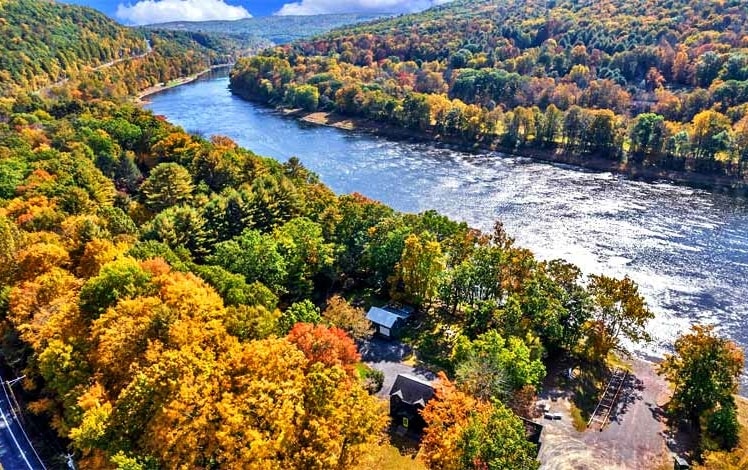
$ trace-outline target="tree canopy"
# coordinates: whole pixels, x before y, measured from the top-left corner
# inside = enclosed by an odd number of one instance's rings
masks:
[[[675,417],[689,419],[702,428],[702,449],[731,449],[737,444],[740,428],[737,419],[737,409],[733,395],[737,391],[745,360],[743,351],[733,342],[718,336],[712,327],[695,325],[690,332],[685,334],[676,340],[674,353],[666,357],[659,367],[659,373],[665,376],[674,387],[673,396],[668,406]]]
[[[748,73],[747,14],[740,0],[713,2],[699,0],[583,2],[564,0],[528,3],[523,0],[455,0],[438,8],[342,28],[316,38],[265,51],[262,56],[240,59],[232,72],[232,89],[240,95],[276,105],[334,112],[400,126],[430,138],[515,150],[519,148],[568,151],[578,157],[573,161],[582,163],[589,154],[618,162],[621,168],[640,166],[665,170],[725,176],[742,182],[746,175],[746,143],[743,122],[748,108]]]

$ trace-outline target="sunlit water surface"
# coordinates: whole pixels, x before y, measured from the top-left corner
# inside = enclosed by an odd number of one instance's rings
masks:
[[[678,333],[694,322],[716,323],[721,331],[744,346],[748,345],[748,327],[744,319],[748,313],[748,206],[745,201],[666,183],[648,183],[633,181],[621,176],[488,153],[470,154],[425,143],[399,142],[362,133],[354,133],[302,123],[230,95],[226,76],[216,76],[152,96],[148,108],[190,131],[206,135],[226,135],[258,154],[284,160],[295,155],[337,193],[358,192],[384,202],[401,211],[416,212],[433,209],[481,229],[490,230],[497,219],[502,220],[512,237],[544,259],[562,258],[580,266],[587,273],[602,273],[615,276],[630,275],[637,283],[657,317],[649,326],[655,340],[639,352],[661,356]],[[748,391],[745,377],[743,391]]]

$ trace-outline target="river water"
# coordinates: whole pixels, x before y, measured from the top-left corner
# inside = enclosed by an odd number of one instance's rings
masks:
[[[633,277],[657,317],[649,327],[656,341],[640,349],[642,353],[659,355],[666,351],[676,335],[695,322],[718,324],[720,331],[746,347],[748,341],[748,202],[671,184],[637,182],[615,174],[581,170],[577,168],[490,153],[470,154],[425,143],[401,142],[365,134],[306,124],[237,98],[228,92],[228,78],[219,75],[151,96],[148,108],[190,131],[207,136],[225,134],[255,153],[283,160],[295,155],[337,193],[359,192],[402,211],[417,212],[432,209],[481,229],[490,230],[498,218],[519,244],[531,249],[542,259],[563,258],[580,266],[584,272]],[[748,380],[744,379],[743,393],[748,392]]]

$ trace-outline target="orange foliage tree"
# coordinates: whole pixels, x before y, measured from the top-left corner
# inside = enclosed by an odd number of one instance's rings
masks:
[[[355,343],[344,331],[336,327],[328,327],[321,325],[315,325],[307,323],[297,323],[291,330],[287,336],[288,340],[304,353],[311,364],[320,363],[329,366],[340,366],[350,374],[354,374],[354,366],[360,359]]]

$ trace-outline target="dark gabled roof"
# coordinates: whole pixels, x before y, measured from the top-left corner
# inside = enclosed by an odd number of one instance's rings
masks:
[[[526,439],[530,442],[540,446],[540,442],[543,429],[542,425],[534,422],[522,417],[520,417],[523,423],[525,430]]]
[[[413,405],[419,404],[423,406],[433,397],[435,392],[430,383],[423,379],[406,374],[399,374],[396,379],[391,389],[390,396],[396,395],[405,403]]]

